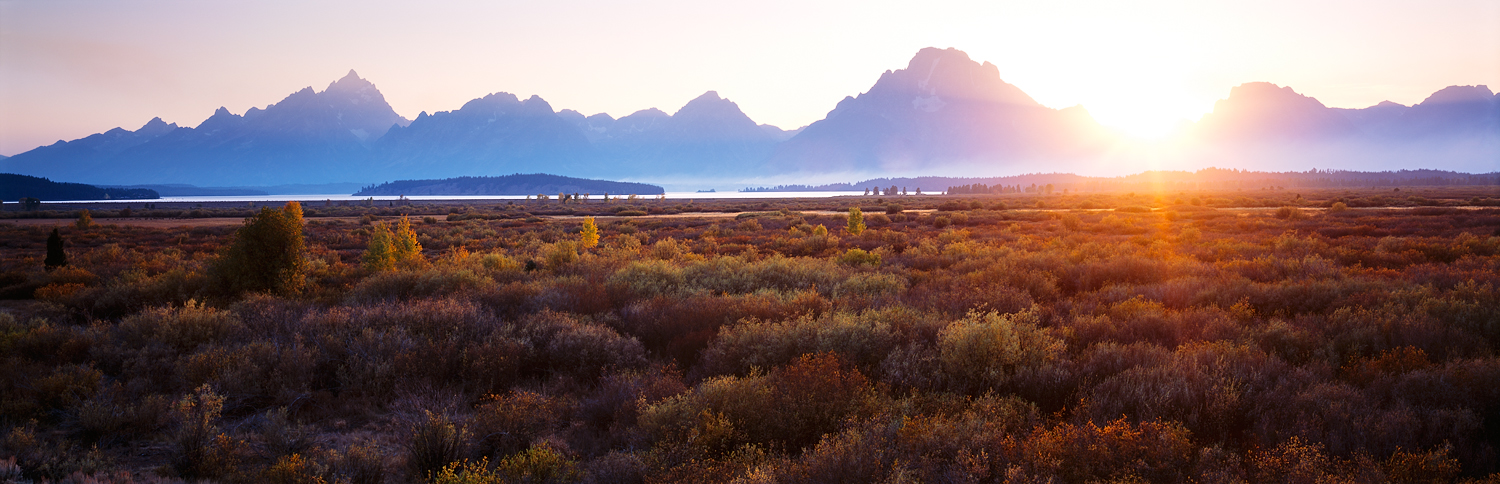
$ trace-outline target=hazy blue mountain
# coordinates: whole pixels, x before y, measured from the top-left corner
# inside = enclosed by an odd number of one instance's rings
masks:
[[[321,93],[307,87],[264,109],[252,108],[239,116],[222,107],[196,128],[182,128],[155,120],[135,132],[116,130],[29,151],[3,161],[6,171],[113,184],[154,183],[191,183],[205,185],[246,185],[309,182],[346,181],[372,158],[371,145],[391,128],[407,122],[392,110],[376,87],[351,70],[346,77],[333,82]]]
[[[1491,92],[1486,85],[1472,86],[1450,86],[1436,92],[1420,103],[1411,107],[1402,113],[1397,134],[1413,137],[1500,136],[1500,95]]]
[[[853,170],[871,172],[907,172],[948,166],[1085,156],[1096,153],[1103,136],[1096,122],[1080,107],[1057,110],[1042,106],[1016,87],[1003,81],[995,65],[975,62],[957,49],[928,48],[920,50],[905,69],[885,72],[868,92],[842,100],[825,118],[810,125],[778,147],[769,164],[773,171],[841,172]]]
[[[635,174],[640,167],[649,167],[657,173],[699,175],[735,175],[756,172],[762,168],[761,164],[779,142],[787,138],[786,132],[774,126],[758,125],[740,110],[734,102],[722,98],[714,91],[709,91],[685,104],[673,115],[654,108],[639,111],[617,119],[602,114],[586,117],[568,109],[558,115],[577,126],[597,149],[602,173],[611,176]]]
[[[651,107],[617,119],[603,113],[587,116],[572,110],[557,111],[543,99],[500,92],[472,100],[459,109],[406,120],[393,111],[375,85],[351,72],[320,92],[308,87],[262,109],[252,107],[240,116],[223,107],[196,127],[181,127],[154,119],[134,131],[122,128],[41,147],[0,160],[0,171],[110,185],[186,183],[201,186],[261,186],[502,175],[523,172],[620,179],[724,179],[828,173],[859,173],[875,176],[919,174],[1068,170],[1070,162],[1113,164],[1178,160],[1180,164],[1254,167],[1267,170],[1444,168],[1480,172],[1494,171],[1500,160],[1500,97],[1485,86],[1449,86],[1412,107],[1388,102],[1361,109],[1334,109],[1289,88],[1261,82],[1239,85],[1186,133],[1180,151],[1151,153],[1142,158],[1126,150],[1081,107],[1054,109],[1042,106],[1018,88],[1001,80],[997,66],[975,62],[959,50],[929,48],[920,50],[904,69],[884,72],[867,92],[843,100],[822,120],[791,132],[752,121],[735,103],[710,90],[672,113]]]
[[[1195,156],[1274,169],[1304,169],[1308,167],[1385,170],[1436,167],[1489,173],[1500,167],[1500,100],[1485,86],[1448,86],[1412,107],[1386,101],[1363,109],[1330,109],[1317,100],[1297,93],[1291,88],[1259,82],[1234,87],[1227,98],[1216,103],[1214,109],[1197,123],[1190,136],[1196,147]]]
[[[1232,88],[1228,98],[1216,102],[1213,111],[1203,116],[1196,126],[1199,135],[1215,142],[1313,140],[1352,135],[1357,133],[1354,123],[1337,111],[1329,108],[1316,99],[1299,94],[1289,87],[1281,87],[1265,82],[1251,82]]]
[[[595,151],[581,130],[555,113],[550,105],[539,97],[533,96],[523,101],[512,94],[501,92],[474,99],[455,111],[420,115],[406,127],[394,128],[376,144],[379,154],[378,161],[370,167],[382,179],[421,177],[486,176],[528,171],[546,171],[556,173],[578,173],[587,171],[595,156]]]
[[[4,171],[48,177],[78,179],[79,170],[100,167],[122,152],[157,138],[178,128],[175,123],[167,124],[157,116],[135,131],[118,128],[71,141],[59,141],[51,145],[43,146],[9,158],[0,158]]]

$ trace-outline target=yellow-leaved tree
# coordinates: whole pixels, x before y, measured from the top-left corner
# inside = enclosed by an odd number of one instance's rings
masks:
[[[858,207],[851,207],[849,210],[846,229],[847,232],[852,235],[858,235],[866,229],[861,209]]]
[[[600,236],[598,228],[593,217],[585,217],[580,232],[580,243],[584,249],[591,248],[598,245]]]
[[[368,270],[375,272],[393,269],[395,265],[394,248],[394,235],[388,225],[384,223],[376,223],[371,226],[370,237],[366,250],[362,257],[362,264]]]
[[[392,241],[393,247],[393,254],[397,264],[404,265],[418,264],[422,259],[421,253],[422,247],[418,240],[416,234],[411,227],[409,216],[403,215],[398,224]]]
[[[421,254],[422,247],[410,223],[409,217],[403,215],[394,231],[386,223],[376,223],[371,228],[370,240],[362,259],[364,267],[373,272],[389,270],[399,267],[409,268],[422,265],[425,261]]]

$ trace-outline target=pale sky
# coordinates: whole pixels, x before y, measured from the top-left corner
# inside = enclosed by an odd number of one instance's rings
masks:
[[[709,89],[734,101],[755,121],[793,129],[820,119],[843,97],[866,91],[885,70],[903,68],[920,47],[954,47],[998,66],[1002,77],[1052,108],[1083,104],[1101,123],[1135,133],[1161,133],[1182,120],[1195,120],[1237,84],[1261,80],[1286,85],[1335,107],[1364,107],[1385,100],[1411,105],[1444,86],[1481,84],[1500,89],[1500,0],[1257,0],[913,2],[780,0],[725,2],[654,0],[616,1],[326,1],[0,0],[0,154],[11,155],[62,139],[70,140],[119,126],[134,130],[153,117],[194,127],[221,105],[236,113],[273,103],[305,86],[320,90],[352,68],[376,84],[401,116],[456,109],[469,100],[496,91],[542,96],[556,108],[621,116],[653,106],[669,112]]]

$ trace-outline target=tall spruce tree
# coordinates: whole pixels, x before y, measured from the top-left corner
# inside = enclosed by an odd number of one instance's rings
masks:
[[[64,243],[58,228],[54,228],[48,237],[46,243],[47,253],[44,261],[45,267],[48,271],[68,265],[66,254],[64,250]]]

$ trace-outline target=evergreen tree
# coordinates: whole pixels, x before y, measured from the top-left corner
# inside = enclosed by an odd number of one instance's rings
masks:
[[[585,217],[580,233],[580,242],[583,248],[587,249],[597,246],[599,241],[599,231],[597,226],[593,217]]]
[[[67,259],[62,238],[58,229],[56,227],[48,237],[46,242],[47,254],[44,261],[45,267],[48,271],[67,265]]]
[[[863,218],[861,209],[857,207],[851,207],[849,211],[846,229],[845,230],[852,235],[858,235],[864,231],[866,227]]]
[[[246,219],[243,226],[236,232],[235,239],[214,264],[211,270],[220,286],[231,292],[258,291],[289,293],[299,291],[305,281],[306,259],[305,261],[302,211],[299,202],[287,202],[283,209],[262,208],[260,212]]]

